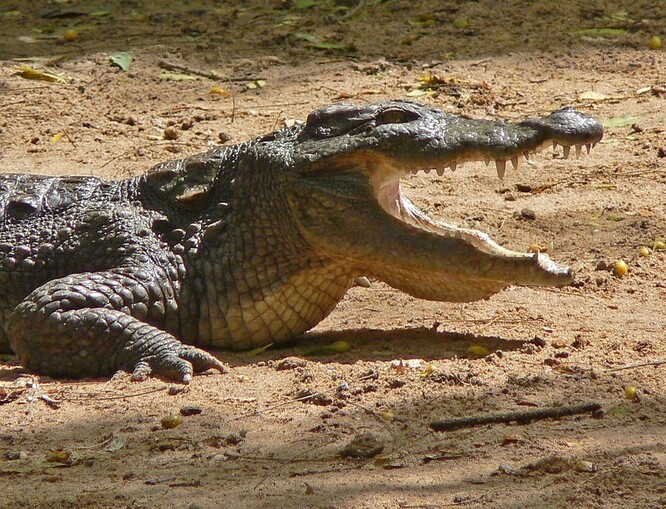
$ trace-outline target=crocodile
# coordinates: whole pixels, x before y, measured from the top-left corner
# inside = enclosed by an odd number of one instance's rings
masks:
[[[587,151],[602,138],[603,129],[598,120],[567,107],[545,116],[516,122],[463,118],[416,102],[395,100],[360,106],[342,102],[312,111],[305,121],[238,145],[220,146],[207,152],[156,165],[143,175],[110,181],[91,176],[55,177],[26,174],[0,174],[0,350],[14,351],[25,370],[55,377],[97,377],[128,370],[136,381],[153,375],[188,383],[195,373],[213,368],[225,372],[225,364],[204,349],[248,349],[271,343],[282,344],[312,328],[331,312],[357,277],[373,277],[418,298],[461,303],[486,298],[511,285],[558,286],[570,284],[574,272],[543,253],[519,253],[500,246],[482,232],[432,220],[401,193],[400,178],[421,172],[442,172],[467,161],[495,161],[500,179],[508,166],[550,144]]]

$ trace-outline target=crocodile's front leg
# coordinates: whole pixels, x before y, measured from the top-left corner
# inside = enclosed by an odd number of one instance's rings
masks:
[[[173,335],[150,323],[164,323],[166,310],[173,301],[147,270],[118,269],[104,272],[81,273],[50,281],[32,292],[15,309],[6,326],[11,347],[28,370],[55,376],[85,377],[111,374],[118,370],[132,371],[132,379],[142,380],[152,373],[188,383],[193,373],[213,368],[225,373],[224,365],[213,356],[190,345],[185,345]]]

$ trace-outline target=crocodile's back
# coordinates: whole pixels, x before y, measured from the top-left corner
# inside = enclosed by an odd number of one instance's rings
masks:
[[[123,208],[128,202],[126,194],[127,181],[109,182],[91,177],[51,177],[20,174],[0,175],[0,324],[4,325],[8,313],[30,292],[47,281],[75,272],[94,270],[109,264],[104,252],[99,251],[105,222],[108,222],[108,210],[114,207]],[[0,350],[3,342],[2,330],[0,326]]]

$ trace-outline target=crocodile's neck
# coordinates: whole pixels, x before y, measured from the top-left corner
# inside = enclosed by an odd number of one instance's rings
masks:
[[[271,343],[283,342],[311,328],[328,315],[349,287],[355,274],[350,264],[322,257],[304,240],[288,206],[284,187],[290,184],[270,170],[270,165],[244,155],[250,144],[216,150],[159,168],[144,180],[144,200],[155,210],[165,210],[170,225],[186,232],[184,239],[171,243],[182,261],[178,317],[166,327],[177,330],[185,341],[205,345],[244,349]],[[215,183],[197,197],[190,193],[200,182]],[[176,210],[184,204],[197,209],[190,212]]]

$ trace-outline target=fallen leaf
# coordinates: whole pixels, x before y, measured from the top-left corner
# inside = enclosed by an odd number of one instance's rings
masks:
[[[180,81],[195,80],[199,77],[189,74],[171,73],[164,72],[160,74],[160,79],[168,80],[173,81]]]
[[[221,87],[217,86],[213,86],[209,91],[210,95],[211,94],[219,95],[223,97],[228,97],[231,95],[229,91]]]
[[[125,52],[117,52],[109,56],[109,59],[112,65],[119,67],[122,71],[128,71],[130,67],[132,61],[132,57],[129,53]]]
[[[635,116],[630,116],[626,117],[616,117],[605,119],[602,123],[605,128],[617,128],[629,126],[633,124],[637,124],[641,122],[643,118]]]
[[[33,68],[29,66],[21,66],[19,70],[16,74],[25,79],[45,81],[50,82],[67,83],[67,79],[63,78],[62,76],[47,72],[38,70]]]
[[[247,88],[252,90],[253,89],[257,89],[262,88],[266,85],[266,80],[261,79],[257,79],[257,80],[252,81],[247,84]]]

